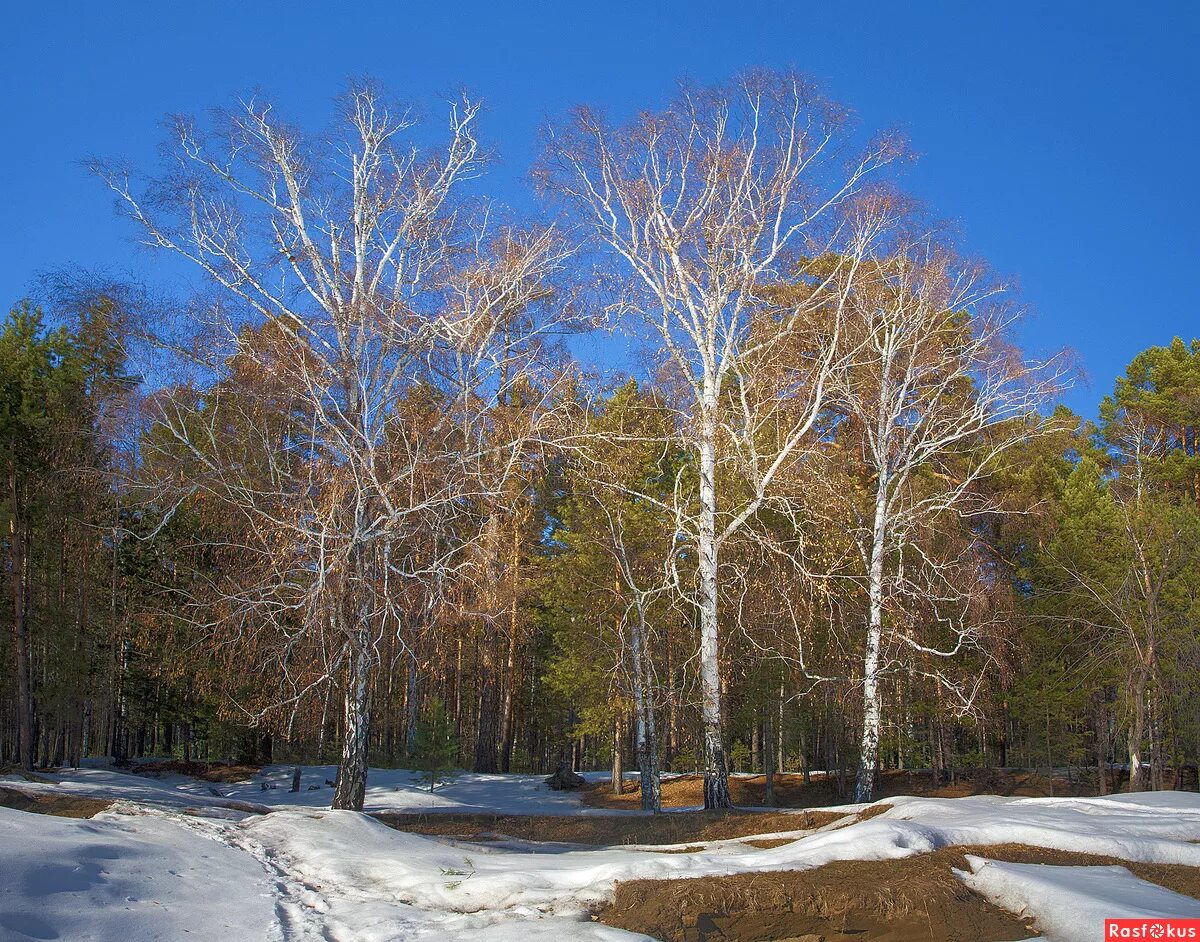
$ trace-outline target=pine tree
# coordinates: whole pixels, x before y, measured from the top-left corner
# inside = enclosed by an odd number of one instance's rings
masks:
[[[453,722],[440,698],[435,698],[419,718],[415,738],[415,763],[417,768],[425,773],[432,793],[439,775],[453,769],[458,756],[459,746]]]

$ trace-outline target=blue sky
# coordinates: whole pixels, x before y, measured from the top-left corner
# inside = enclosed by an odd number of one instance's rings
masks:
[[[1200,4],[932,3],[521,3],[245,3],[27,3],[9,7],[0,41],[0,225],[0,300],[6,304],[32,291],[38,271],[76,266],[167,278],[153,256],[134,248],[131,229],[113,216],[111,198],[79,165],[89,155],[121,156],[152,167],[167,112],[200,112],[254,86],[266,89],[295,120],[319,126],[329,115],[330,99],[354,75],[372,74],[398,95],[431,104],[463,85],[487,100],[484,134],[501,158],[491,173],[491,190],[516,206],[528,200],[525,179],[541,122],[580,102],[602,105],[615,115],[664,101],[679,76],[718,81],[749,65],[796,66],[822,80],[832,96],[853,107],[867,129],[901,126],[922,156],[907,185],[939,215],[958,222],[968,247],[1018,279],[1033,313],[1023,339],[1036,352],[1068,346],[1078,351],[1090,382],[1065,396],[1070,405],[1089,414],[1133,354],[1148,345],[1200,334],[1200,246],[1196,168],[1200,144]]]

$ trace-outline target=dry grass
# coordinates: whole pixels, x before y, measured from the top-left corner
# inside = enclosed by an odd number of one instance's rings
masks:
[[[165,773],[184,775],[214,783],[237,783],[247,781],[262,770],[259,766],[219,762],[186,762],[182,760],[168,760],[170,761],[134,763],[129,770],[136,774],[152,778]]]
[[[963,885],[953,874],[953,868],[966,869],[966,853],[1003,861],[1077,866],[1118,864],[1128,867],[1135,875],[1187,896],[1200,897],[1200,867],[1132,864],[1110,858],[1048,850],[1016,844],[990,846],[948,848],[929,854],[889,861],[840,861],[807,871],[748,873],[730,877],[628,882],[617,886],[614,902],[597,915],[606,924],[673,942],[699,942],[719,939],[752,942],[769,939],[807,939],[833,942],[855,939],[876,942],[954,942],[1025,939],[1033,934],[1030,926],[995,907]]]
[[[494,840],[502,836],[516,839],[598,845],[653,844],[690,844],[694,842],[732,839],[775,832],[813,829],[834,822],[846,816],[827,812],[780,813],[731,811],[678,813],[648,816],[604,815],[543,816],[432,813],[428,814],[377,813],[376,817],[390,826],[415,833],[448,836],[469,840]]]
[[[932,854],[900,861],[873,862],[840,861],[813,870],[739,874],[731,877],[628,882],[617,886],[614,901],[597,915],[602,923],[670,942],[699,942],[712,939],[751,940],[810,938],[828,941],[854,939],[881,942],[967,942],[1029,939],[1032,934],[1028,926],[970,891],[951,872],[949,859]]]
[[[938,782],[930,770],[902,771],[888,770],[881,774],[875,798],[885,798],[900,795],[915,795],[927,797],[960,797],[982,794],[1022,797],[1043,797],[1049,795],[1091,796],[1095,793],[1092,783],[1080,780],[1069,782],[1062,776],[1055,776],[1052,790],[1046,773],[1026,770],[989,770],[958,773],[953,781]],[[846,778],[847,791],[839,794],[836,779],[815,774],[807,785],[802,774],[787,773],[775,775],[774,804],[779,807],[819,807],[853,802],[852,779]],[[703,805],[703,776],[698,773],[665,778],[662,783],[662,800],[664,807],[683,807]],[[636,781],[624,782],[622,795],[615,795],[607,782],[595,784],[580,792],[583,801],[591,806],[614,809],[634,809],[639,806],[640,790]],[[730,777],[730,790],[735,806],[760,807],[766,803],[765,775]]]
[[[58,795],[25,793],[17,789],[0,786],[0,806],[27,812],[74,818],[89,818],[109,808],[113,802],[106,800]]]

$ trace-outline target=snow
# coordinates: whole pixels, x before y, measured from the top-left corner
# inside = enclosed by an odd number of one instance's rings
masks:
[[[167,772],[153,776],[108,768],[79,768],[37,775],[46,782],[30,782],[14,776],[0,777],[0,784],[32,793],[69,794],[78,797],[123,799],[174,807],[206,807],[235,802],[271,808],[298,806],[316,808],[329,807],[333,792],[330,783],[336,774],[336,766],[303,766],[299,793],[290,792],[295,766],[274,765],[266,767],[245,782],[213,783]],[[369,771],[364,811],[371,812],[542,814],[613,813],[584,806],[576,794],[549,790],[540,775],[457,773],[431,791],[419,771],[374,768]]]
[[[292,768],[278,765],[244,783],[214,786],[176,775],[148,778],[97,768],[55,774],[48,783],[5,782],[15,788],[122,799],[112,811],[84,823],[6,811],[4,819],[16,839],[0,841],[0,871],[22,874],[2,909],[6,917],[30,919],[25,938],[57,932],[60,937],[130,940],[124,897],[158,901],[161,918],[216,925],[204,906],[219,906],[222,917],[247,925],[271,923],[270,933],[239,933],[243,938],[359,940],[438,939],[522,940],[554,939],[617,940],[631,937],[593,922],[588,913],[622,880],[726,875],[749,871],[804,870],[837,860],[895,860],[950,845],[1018,843],[1142,862],[1200,864],[1200,795],[1172,792],[1090,799],[892,798],[878,804],[891,806],[867,820],[853,820],[861,805],[843,806],[845,817],[819,829],[776,832],[794,841],[766,850],[735,840],[687,843],[695,853],[668,853],[676,847],[586,847],[512,840],[481,845],[396,831],[367,815],[329,810],[331,767],[306,767],[300,793],[289,793]],[[1067,924],[1133,912],[1173,911],[1183,899],[1137,880],[1122,868],[1064,868],[992,863],[974,857],[965,881],[1006,908],[1033,916],[1049,940],[1074,939]],[[539,776],[460,774],[431,794],[415,773],[372,769],[367,797],[369,810],[486,812],[502,814],[596,814],[575,796],[546,790]],[[88,869],[69,893],[52,891],[65,866],[84,866],[96,841],[109,847],[113,862],[99,882]],[[90,937],[77,934],[80,906],[105,908]],[[258,816],[220,806],[226,802],[249,802],[277,809]]]
[[[33,815],[0,807],[0,939],[120,940],[124,942],[184,938],[219,942],[236,937],[265,938],[275,919],[270,882],[261,865],[240,851],[159,818],[104,813],[89,821]]]
[[[996,862],[968,855],[972,872],[958,874],[963,882],[1002,908],[1021,916],[1034,916],[1040,932],[1055,942],[1093,942],[1104,937],[1105,918],[1200,918],[1200,902],[1137,878],[1122,866],[1070,867]]]
[[[901,828],[913,842],[927,841],[933,848],[952,845],[1014,843],[1059,850],[1116,857],[1137,862],[1200,865],[1200,845],[1188,842],[1200,841],[1200,793],[1160,792],[1093,798],[1008,798],[985,796],[950,799],[899,797],[885,800],[893,809],[872,820]]]

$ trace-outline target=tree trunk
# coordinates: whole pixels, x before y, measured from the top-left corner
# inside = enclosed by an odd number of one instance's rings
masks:
[[[700,596],[700,669],[703,731],[705,748],[704,805],[706,810],[733,807],[728,784],[728,767],[723,746],[721,696],[719,665],[718,608],[715,475],[715,446],[712,434],[706,434],[700,448],[700,523],[698,543],[699,592]]]
[[[859,765],[854,798],[860,803],[872,800],[878,757],[881,715],[879,681],[880,648],[882,632],[883,576],[887,482],[886,474],[881,472],[877,488],[868,588],[869,592],[869,615],[864,663],[863,690],[864,713]]]
[[[420,697],[418,663],[414,650],[408,658],[406,674],[406,723],[404,753],[407,758],[415,755],[416,747],[416,736],[419,717],[419,705]]]
[[[1097,795],[1103,796],[1108,794],[1108,753],[1109,749],[1108,734],[1108,722],[1103,700],[1097,699],[1095,711],[1095,734],[1097,777]]]
[[[476,751],[473,771],[480,773],[494,773],[498,772],[497,753],[498,727],[497,720],[498,700],[491,657],[485,653],[482,668],[484,674],[478,708]]]
[[[322,709],[316,749],[317,764],[321,764],[325,762],[327,738],[328,718],[329,708],[334,684],[333,679],[326,680],[322,705]]]
[[[516,629],[517,617],[516,604],[514,600],[506,654],[504,691],[502,700],[499,735],[500,745],[500,768],[502,772],[510,773],[513,747],[514,701],[513,690],[516,682],[515,667]]]
[[[800,758],[803,781],[806,786],[811,785],[811,763],[809,759],[807,724],[801,724],[800,733]]]
[[[361,811],[364,803],[368,763],[370,713],[369,706],[369,683],[371,663],[369,639],[361,632],[351,643],[345,698],[345,726],[342,757],[332,804],[333,809]]]
[[[515,703],[514,690],[516,684],[516,650],[520,611],[519,605],[520,597],[521,528],[519,515],[514,515],[512,522],[512,538],[510,562],[508,573],[511,595],[509,606],[509,620],[500,729],[500,769],[505,773],[510,773],[514,738],[513,732]]]
[[[12,504],[12,517],[10,537],[11,575],[13,583],[13,620],[18,719],[18,748],[20,765],[27,771],[33,771],[35,746],[34,731],[34,709],[32,692],[31,651],[27,617],[26,580],[26,537],[16,470],[10,470],[9,481]]]
[[[1129,773],[1128,792],[1145,791],[1147,783],[1147,769],[1143,756],[1143,741],[1145,736],[1146,716],[1145,702],[1146,692],[1146,680],[1144,671],[1138,675],[1133,692],[1132,715],[1128,733]]]
[[[661,812],[661,780],[654,703],[651,687],[652,677],[645,628],[640,606],[632,630],[634,669],[632,673],[636,720],[637,759],[640,773],[641,810],[656,813]]]
[[[768,711],[763,738],[763,756],[765,780],[765,789],[764,802],[768,807],[775,806],[775,775],[776,767],[775,742],[773,734],[771,715]]]
[[[623,717],[619,712],[613,721],[612,752],[611,788],[614,795],[621,795],[623,791]]]

